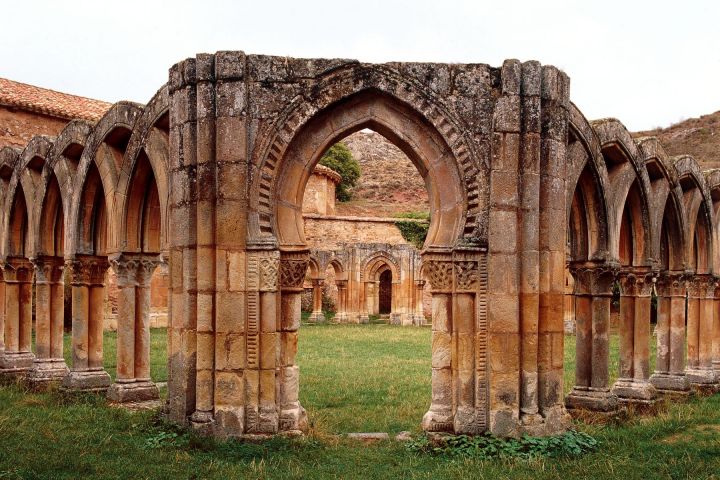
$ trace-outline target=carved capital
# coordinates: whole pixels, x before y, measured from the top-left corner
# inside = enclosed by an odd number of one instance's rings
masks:
[[[277,291],[278,287],[278,278],[279,262],[278,258],[266,257],[259,260],[259,271],[260,275],[259,290],[268,292],[273,291]]]
[[[36,282],[39,283],[53,284],[62,283],[64,266],[64,259],[60,257],[43,256],[32,259],[32,263],[35,269]]]
[[[618,277],[622,296],[643,297],[651,294],[655,276],[653,272],[643,269],[629,269],[621,271]]]
[[[80,256],[65,263],[65,267],[69,269],[71,276],[71,284],[74,286],[104,286],[105,282],[105,276],[109,263],[106,257],[92,256]]]
[[[280,288],[297,289],[302,288],[308,267],[309,263],[309,255],[306,253],[296,253],[290,254],[282,253],[280,263]]]
[[[611,265],[605,264],[584,263],[580,264],[573,264],[569,267],[575,280],[574,291],[574,295],[612,296],[613,285],[615,281],[618,269]]]
[[[33,266],[28,259],[21,257],[8,257],[3,265],[0,265],[0,268],[2,268],[4,281],[10,283],[25,283],[32,282]]]
[[[475,291],[478,287],[480,279],[479,261],[462,261],[454,261],[455,271],[455,286],[456,290]]]
[[[711,275],[703,274],[697,274],[690,277],[688,283],[688,296],[695,299],[714,298],[716,282],[715,278]]]
[[[453,262],[451,261],[430,260],[426,264],[426,275],[431,287],[435,291],[452,291],[453,281]]]
[[[658,295],[669,298],[670,297],[685,297],[687,292],[687,277],[684,272],[670,271],[664,271],[657,277],[657,283]]]

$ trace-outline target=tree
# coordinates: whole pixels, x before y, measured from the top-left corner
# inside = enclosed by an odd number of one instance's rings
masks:
[[[318,162],[322,165],[332,169],[340,175],[342,179],[340,183],[336,188],[336,199],[342,202],[350,200],[352,193],[352,188],[355,186],[360,175],[360,167],[357,161],[353,157],[351,152],[345,144],[339,142],[329,148]]]

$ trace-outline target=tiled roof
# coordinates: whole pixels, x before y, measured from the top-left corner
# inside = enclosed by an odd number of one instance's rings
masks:
[[[59,92],[2,78],[0,78],[0,105],[8,106],[69,120],[74,119],[80,119],[96,121],[102,117],[112,105],[111,103]]]

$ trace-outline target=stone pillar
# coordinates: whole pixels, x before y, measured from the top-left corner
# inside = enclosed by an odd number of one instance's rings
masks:
[[[372,283],[369,281],[365,281],[361,283],[363,287],[360,293],[360,312],[358,316],[358,323],[363,324],[369,323],[369,321],[372,309],[372,294],[371,296]]]
[[[613,386],[612,390],[621,403],[653,404],[658,394],[655,388],[649,381],[649,353],[651,302],[651,295],[653,284],[653,273],[646,269],[632,268],[621,272],[619,278],[621,289],[620,364],[620,376]]]
[[[313,294],[313,309],[311,314],[308,319],[309,322],[314,323],[320,323],[325,321],[325,317],[322,311],[322,294],[323,278],[312,278]]]
[[[661,394],[686,394],[689,390],[689,383],[685,373],[685,344],[686,340],[685,313],[687,289],[686,280],[683,272],[664,271],[659,275],[657,283],[658,305],[657,328],[657,349],[656,368],[654,374],[650,377],[650,381]]]
[[[79,256],[75,259],[65,263],[70,272],[72,289],[72,364],[70,372],[63,380],[62,388],[71,391],[105,391],[112,381],[109,375],[104,369],[103,362],[103,311],[105,280],[105,275],[109,265],[106,257],[88,256]]]
[[[412,320],[413,325],[420,326],[425,325],[425,319],[423,309],[423,296],[424,292],[425,280],[415,280],[414,285],[415,295],[414,308],[414,312]]]
[[[32,318],[32,279],[33,269],[32,265],[27,259],[18,257],[7,258],[6,263],[2,266],[5,283],[5,350],[0,367],[0,375],[15,378],[24,376],[32,367],[34,356],[31,350]]]
[[[575,385],[566,399],[567,409],[584,409],[603,412],[617,411],[618,399],[610,390],[609,379],[609,338],[608,334],[610,310],[615,272],[610,266],[589,263],[571,264],[571,271],[575,280],[576,353],[576,366]]]
[[[333,320],[337,323],[347,323],[349,317],[347,311],[347,290],[348,280],[336,280],[336,284],[338,293],[338,298],[337,311]]]
[[[432,368],[431,385],[432,393],[430,410],[424,416],[422,424],[424,430],[436,432],[446,431],[461,434],[477,434],[486,430],[488,425],[487,408],[488,369],[487,360],[487,260],[484,251],[456,251],[451,254],[439,252],[426,252],[424,258],[432,293]]]
[[[573,292],[574,290],[574,280],[567,282],[564,297],[564,333],[567,334],[574,335],[576,331],[575,318],[575,296]]]
[[[152,274],[159,262],[159,257],[155,254],[122,254],[111,261],[117,276],[117,283],[120,294],[118,301],[117,356],[117,378],[106,393],[111,401],[121,403],[154,400],[159,399],[159,390],[150,377],[150,285]]]
[[[687,351],[687,360],[686,375],[693,388],[703,390],[714,390],[717,384],[712,363],[712,341],[714,317],[714,305],[715,279],[710,275],[697,274],[692,276],[688,286]]]
[[[714,303],[714,312],[713,335],[713,341],[712,345],[713,351],[713,367],[715,374],[716,381],[720,383],[720,283],[716,283]]]
[[[279,330],[280,340],[280,374],[279,403],[280,411],[279,430],[283,432],[307,431],[307,415],[299,400],[299,370],[296,359],[298,343],[298,330],[300,326],[302,287],[309,260],[309,252],[300,251],[298,252],[282,252],[280,263],[280,281],[281,295],[280,326]]]
[[[60,257],[40,257],[33,260],[36,282],[36,355],[32,368],[28,373],[27,381],[32,388],[39,389],[46,388],[51,385],[60,383],[69,371],[63,356],[64,293],[63,273],[64,259]]]

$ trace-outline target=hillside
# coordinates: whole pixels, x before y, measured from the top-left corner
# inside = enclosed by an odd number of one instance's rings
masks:
[[[337,215],[384,216],[394,216],[399,213],[415,211],[429,211],[428,197],[424,182],[414,165],[404,153],[378,133],[364,129],[341,140],[346,144],[360,164],[361,175],[353,192],[353,199],[349,202],[337,202]]]
[[[657,136],[670,156],[690,154],[699,162],[702,169],[720,168],[720,111],[699,117],[688,119],[665,128],[661,128],[637,133],[633,136]]]

